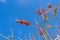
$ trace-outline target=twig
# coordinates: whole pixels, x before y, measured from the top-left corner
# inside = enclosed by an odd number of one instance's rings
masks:
[[[0,35],[1,36],[6,39],[9,40],[9,38],[1,34]]]

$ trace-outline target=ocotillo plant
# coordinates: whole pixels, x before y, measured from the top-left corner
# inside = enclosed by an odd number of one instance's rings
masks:
[[[40,19],[38,22],[36,18],[34,18],[35,24],[33,27],[30,22],[23,19],[20,19],[20,20],[16,20],[17,25],[19,23],[19,24],[22,24],[24,25],[27,26],[27,27],[30,26],[29,28],[36,29],[33,33],[28,33],[30,35],[27,37],[26,33],[25,36],[23,38],[24,38],[24,40],[28,40],[28,37],[29,37],[29,40],[36,40],[36,37],[33,35],[38,34],[38,37],[37,38],[38,38],[38,40],[42,40],[40,39],[41,36],[43,38],[43,40],[57,40],[57,39],[60,40],[60,27],[58,25],[56,27],[54,23],[54,26],[52,26],[52,23],[54,21],[53,19],[55,18],[56,19],[57,19],[59,24],[60,24],[60,18],[57,16],[58,11],[60,11],[58,9],[60,9],[60,6],[58,5],[58,6],[55,6],[55,8],[53,8],[53,5],[50,3],[47,5],[47,8],[44,9],[42,10],[42,6],[39,7],[39,8],[37,8],[38,10],[34,10],[34,14],[37,14],[39,17],[38,19]],[[4,40],[14,40],[14,32],[12,28],[10,29],[11,35],[8,36],[7,37],[2,34],[0,34],[0,37],[3,37],[4,38]],[[51,31],[51,33],[48,33],[48,32],[50,29],[56,29],[56,35],[54,35],[53,31]],[[18,37],[18,40],[23,40],[22,38]],[[43,23],[43,26],[41,26],[41,22]],[[52,17],[52,19],[49,18],[49,17]],[[40,5],[42,5],[41,3]],[[49,13],[49,12],[51,12]],[[50,14],[52,14],[50,15]],[[43,27],[43,26],[45,26]],[[49,14],[49,15],[48,14]],[[22,30],[21,30],[22,31]],[[52,36],[51,36],[52,35]]]

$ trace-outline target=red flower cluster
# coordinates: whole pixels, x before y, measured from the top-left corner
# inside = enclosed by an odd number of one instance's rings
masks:
[[[30,23],[24,20],[16,20],[17,24],[18,23],[24,24],[28,26],[30,25]]]
[[[39,8],[37,12],[35,10],[35,13],[39,14],[37,15],[42,15],[42,12]]]
[[[44,33],[41,28],[38,28],[39,34],[41,35],[45,34]]]
[[[52,4],[50,4],[49,3],[48,8],[52,8]]]

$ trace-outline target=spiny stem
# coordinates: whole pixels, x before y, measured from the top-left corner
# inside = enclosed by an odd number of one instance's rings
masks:
[[[6,39],[9,40],[9,38],[1,34],[0,35],[1,36]]]
[[[46,33],[50,40],[52,40],[52,39],[47,32]]]

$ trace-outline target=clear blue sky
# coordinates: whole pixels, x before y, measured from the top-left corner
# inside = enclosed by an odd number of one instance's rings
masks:
[[[30,25],[35,25],[34,18],[36,17],[37,20],[39,20],[38,17],[39,19],[39,15],[35,14],[34,11],[38,9],[40,5],[39,1],[37,0],[4,0],[6,1],[2,0],[4,1],[0,0],[0,34],[2,34],[6,36],[10,35],[10,28],[12,28],[14,33],[14,40],[17,40],[18,37],[22,37],[20,38],[24,39],[24,35],[27,35],[28,40],[29,39],[28,34],[29,32],[32,33],[37,30],[30,27],[31,26],[27,27],[24,25],[16,23],[16,19],[21,19],[19,20],[24,19],[30,22],[32,24]],[[51,3],[53,7],[53,8],[58,5],[59,0],[40,0],[43,7],[42,6],[43,9],[47,8],[49,3]],[[58,20],[55,20],[52,25],[58,24],[55,22]],[[37,34],[35,34],[36,40],[38,38]],[[0,37],[0,40],[4,40],[4,38],[2,37]],[[51,32],[53,30],[53,32],[57,31],[55,30],[51,29]],[[60,16],[59,12],[60,13],[59,11],[58,13],[59,15],[57,16]],[[43,26],[43,24],[40,25]],[[41,40],[43,40],[42,38]],[[50,13],[51,13],[51,12],[50,11]],[[21,33],[20,34],[20,32],[21,32]]]

